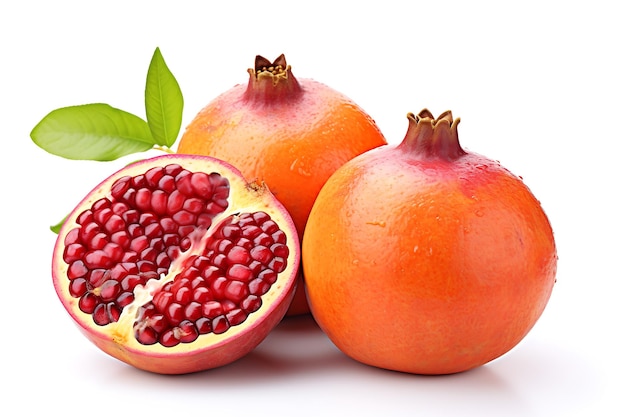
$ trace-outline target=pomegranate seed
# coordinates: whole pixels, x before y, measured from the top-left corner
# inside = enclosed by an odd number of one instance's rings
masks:
[[[153,223],[159,222],[159,218],[153,213],[149,212],[145,212],[140,214],[139,219],[139,224],[145,228],[147,226]]]
[[[140,344],[147,345],[152,345],[158,342],[158,334],[152,328],[147,327],[140,330],[135,331],[135,337]]]
[[[79,228],[75,228],[69,231],[64,240],[64,243],[66,246],[71,244],[80,243],[79,234]]]
[[[166,318],[163,314],[154,314],[154,315],[150,317],[149,321],[148,321],[151,328],[153,328],[156,332],[160,333],[166,330],[170,326]]]
[[[115,302],[111,302],[106,305],[106,309],[109,320],[110,323],[118,321],[121,314],[121,309]]]
[[[120,308],[123,308],[130,304],[134,300],[134,296],[132,292],[122,292],[115,301]]]
[[[213,328],[213,333],[217,334],[221,334],[227,331],[230,327],[229,323],[227,319],[224,315],[220,315],[212,320],[211,324],[212,330]]]
[[[207,334],[211,332],[212,330],[211,324],[211,320],[205,317],[202,317],[195,322],[196,327],[198,330],[199,334]]]
[[[152,194],[150,205],[151,205],[153,211],[157,214],[161,215],[167,213],[167,207],[168,195],[162,190],[155,190]]]
[[[78,303],[79,309],[83,312],[87,314],[92,314],[95,310],[99,303],[98,297],[91,292],[87,292],[80,298]]]
[[[98,304],[95,308],[92,314],[93,321],[98,325],[103,326],[111,323],[111,318],[107,310],[107,306],[104,304]]]
[[[76,221],[78,224],[83,226],[89,223],[93,223],[93,212],[90,210],[85,210],[78,216]]]
[[[179,173],[183,171],[183,169],[180,165],[176,164],[169,164],[163,168],[165,175],[176,177]]]
[[[204,209],[205,205],[203,200],[199,198],[190,198],[186,200],[185,201],[183,205],[183,209],[189,212],[197,215],[197,214],[201,213]]]
[[[174,332],[177,338],[183,343],[190,343],[196,340],[199,335],[198,331],[195,326],[192,322],[188,320],[183,320],[178,327]]]
[[[111,262],[120,262],[122,259],[125,252],[123,248],[119,245],[115,243],[109,242],[104,246],[103,251],[111,260]]]
[[[217,278],[221,276],[221,273],[220,269],[215,266],[211,265],[212,266],[207,267],[202,273],[203,278],[208,282],[212,282],[213,281]]]
[[[228,279],[235,280],[232,282],[249,282],[254,276],[252,270],[248,267],[244,265],[239,264],[235,264],[230,267],[227,271],[226,276]]]
[[[248,250],[243,247],[239,246],[235,246],[227,252],[226,257],[227,262],[231,265],[235,264],[239,264],[246,265],[252,260],[251,256]]]
[[[103,249],[104,247],[107,243],[109,238],[108,238],[107,234],[103,233],[104,232],[99,232],[94,235],[88,244],[89,249],[96,250]]]
[[[241,234],[241,229],[238,225],[228,224],[230,225],[225,225],[221,230],[221,235],[226,238],[232,240],[238,238]]]
[[[176,189],[169,194],[167,204],[167,212],[169,215],[173,215],[182,209],[185,202],[185,196],[180,190]]]
[[[272,284],[276,282],[277,278],[277,274],[274,270],[268,269],[266,269],[259,273],[258,278],[262,279],[265,282],[271,285]]]
[[[86,248],[82,245],[78,243],[73,243],[66,246],[64,250],[63,258],[66,263],[69,264],[82,258],[86,252]]]
[[[194,301],[192,301],[185,307],[184,312],[185,317],[186,317],[190,320],[196,321],[197,320],[202,317],[202,304],[198,302]]]
[[[210,199],[213,195],[213,186],[210,178],[208,174],[201,172],[195,172],[191,174],[190,183],[193,191],[193,195],[203,198]]]
[[[140,254],[140,258],[143,260],[146,260],[154,263],[156,260],[157,254],[158,254],[156,250],[155,249],[151,247],[147,247],[147,248],[143,250]]]
[[[110,238],[111,242],[116,243],[122,247],[125,250],[129,247],[131,239],[127,231],[125,230],[120,230],[120,231],[113,233]]]
[[[136,176],[131,178],[131,184],[133,188],[141,188],[146,186],[147,185],[147,181],[145,180],[145,176],[142,174]]]
[[[202,304],[212,299],[212,295],[209,289],[205,287],[199,287],[194,290],[193,295],[193,300],[197,302]]]
[[[247,297],[241,302],[241,308],[246,312],[249,314],[254,312],[258,310],[261,306],[262,305],[262,301],[260,297],[252,294]]]
[[[271,234],[272,238],[276,243],[280,243],[285,244],[287,243],[287,240],[285,232],[281,230],[279,230]]]
[[[157,188],[160,189],[169,194],[173,192],[174,191],[176,186],[175,183],[174,177],[172,175],[166,174],[159,181]]]
[[[139,236],[138,236],[132,240],[130,244],[129,249],[135,252],[140,253],[149,246],[149,240],[147,236],[143,235]]]
[[[163,229],[160,223],[155,222],[150,224],[146,225],[144,229],[144,232],[147,237],[151,239],[163,236]]]
[[[244,237],[240,237],[240,238],[236,240],[235,244],[248,250],[251,250],[254,246],[253,242],[250,240]]]
[[[159,167],[153,167],[148,170],[144,175],[146,182],[147,186],[153,189],[157,187],[160,180],[165,174],[163,168]]]
[[[144,282],[139,275],[136,275],[132,274],[134,275],[128,275],[121,280],[120,285],[122,290],[125,291],[132,291],[137,285],[141,284],[145,283]]]
[[[212,292],[217,299],[221,299],[224,298],[225,294],[225,289],[229,282],[225,277],[221,276],[213,280],[210,284],[210,288]]]
[[[161,291],[155,294],[152,301],[158,311],[165,313],[167,309],[173,298],[173,294],[169,292],[165,291]]]
[[[235,326],[244,322],[248,316],[246,312],[241,309],[236,309],[232,310],[226,314],[226,318],[230,326]]]
[[[241,302],[243,299],[249,295],[249,291],[246,284],[242,282],[238,281],[229,281],[224,289],[224,297],[233,302],[237,304]]]
[[[172,302],[167,308],[165,314],[171,324],[175,326],[179,324],[184,318],[184,308],[181,304],[176,302]]]
[[[191,288],[187,287],[180,287],[174,294],[174,300],[179,303],[182,304],[188,304],[192,299],[192,292]]]
[[[111,208],[114,214],[120,216],[126,212],[129,208],[129,207],[126,203],[118,201],[114,201],[112,204]]]
[[[283,272],[286,267],[287,263],[285,259],[280,257],[275,257],[270,263],[268,266],[274,271],[278,273]]]
[[[269,248],[262,246],[255,246],[250,252],[251,258],[265,265],[269,263],[274,256],[273,252]]]
[[[212,201],[219,205],[223,207],[227,207],[228,205],[227,200],[229,196],[230,190],[229,184],[225,184],[216,187],[212,197]],[[221,205],[225,203],[225,206]],[[223,179],[228,181],[225,178]]]
[[[175,246],[177,246],[180,242],[180,237],[176,234],[171,233],[167,233],[163,235],[163,241],[166,247]],[[165,232],[165,228],[163,228],[164,230]]]
[[[208,229],[212,224],[212,220],[214,216],[214,214],[204,212],[199,214],[198,213],[197,222],[197,226],[200,228]]]
[[[102,285],[99,289],[100,289],[100,296],[102,300],[106,302],[112,301],[117,297],[120,292],[121,288],[119,282],[114,280],[106,280]]]
[[[69,291],[72,296],[72,297],[79,298],[85,294],[88,290],[88,288],[87,281],[83,278],[79,278],[71,281],[69,287]]]
[[[133,209],[130,209],[122,214],[121,216],[124,221],[128,224],[132,224],[140,222],[139,221],[139,217],[140,215],[138,211]]]
[[[107,207],[100,210],[94,211],[93,220],[101,226],[103,226],[113,214],[113,212],[111,208]]]
[[[254,295],[259,296],[263,295],[269,291],[271,284],[266,282],[262,279],[258,278],[253,280],[248,284],[248,287],[250,294]]]
[[[147,188],[138,189],[135,195],[134,206],[140,211],[146,212],[151,210],[151,204],[152,192]]]
[[[88,245],[96,234],[100,232],[100,227],[96,222],[92,222],[86,224],[80,228],[80,241],[85,244]]]
[[[217,301],[209,301],[202,304],[202,313],[203,317],[205,317],[209,319],[213,319],[223,314],[223,309],[221,304]]]
[[[279,229],[278,225],[272,220],[268,220],[265,222],[260,226],[265,233],[271,234],[279,230]]]
[[[168,253],[160,252],[157,256],[155,262],[158,267],[161,268],[169,269],[169,268],[171,264],[171,260],[167,254]]]
[[[276,243],[270,247],[271,251],[273,252],[275,256],[285,258],[287,258],[289,254],[289,247],[284,244],[280,243]]]
[[[178,224],[182,226],[188,225],[192,225],[196,222],[196,217],[197,216],[192,213],[185,210],[180,210],[174,214],[172,218]]]
[[[120,178],[115,181],[111,188],[111,194],[113,198],[117,200],[121,200],[123,196],[126,192],[130,186],[131,180],[131,176],[125,176]]]
[[[264,233],[263,230],[259,227],[255,225],[251,225],[244,227],[242,230],[242,236],[248,239],[253,240],[260,235]]]
[[[113,266],[113,261],[109,255],[103,250],[94,250],[86,253],[84,259],[85,266],[90,269],[101,267],[102,268],[109,268]]]
[[[159,341],[163,346],[168,347],[172,347],[177,345],[181,342],[176,337],[173,329],[170,329],[161,334]]]
[[[126,223],[121,216],[117,214],[113,214],[107,221],[103,226],[105,231],[110,234],[121,231],[124,231],[126,227]]]
[[[94,202],[91,208],[93,212],[95,212],[110,207],[111,203],[108,199],[104,197]]]
[[[90,285],[94,288],[100,287],[103,283],[109,279],[111,274],[111,270],[104,269],[95,269],[91,270],[88,274],[88,281]]]

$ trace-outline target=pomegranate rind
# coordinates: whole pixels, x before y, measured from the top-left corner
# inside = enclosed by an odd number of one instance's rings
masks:
[[[373,118],[355,102],[340,92],[314,79],[295,77],[284,57],[280,56],[273,63],[259,56],[254,69],[250,69],[248,82],[236,85],[213,99],[196,115],[183,132],[177,151],[183,153],[207,155],[226,160],[239,168],[247,178],[264,181],[289,212],[302,239],[310,210],[320,189],[334,171],[353,157],[388,143]],[[288,312],[288,317],[310,313],[304,291],[303,279],[301,274],[296,295]],[[283,70],[276,74],[260,69],[281,64]]]
[[[126,166],[103,181],[88,194],[68,216],[58,235],[52,258],[52,275],[54,288],[64,307],[86,337],[106,353],[137,368],[152,372],[166,374],[182,374],[210,369],[228,364],[242,357],[254,349],[280,321],[286,313],[295,293],[297,272],[300,262],[300,249],[298,237],[293,221],[283,206],[263,184],[248,183],[237,169],[228,163],[208,156],[170,154],[142,160]],[[69,292],[68,265],[63,258],[65,246],[64,240],[69,231],[78,226],[77,217],[99,199],[110,196],[111,185],[122,176],[142,174],[152,167],[163,167],[170,164],[177,164],[192,172],[216,172],[228,179],[230,184],[229,205],[225,212],[215,217],[209,232],[232,214],[261,211],[267,213],[280,227],[285,234],[290,249],[285,270],[278,274],[278,279],[262,297],[263,302],[260,308],[249,315],[243,324],[230,327],[224,334],[209,333],[201,335],[193,342],[179,344],[173,347],[165,347],[160,344],[144,345],[136,340],[133,333],[133,318],[139,305],[138,301],[126,307],[119,321],[102,327],[94,324],[92,316],[81,311],[78,305],[78,298],[74,298]],[[180,264],[174,261],[167,275],[170,280],[180,269]],[[150,287],[158,288],[162,285],[154,279],[146,283],[144,291],[151,292]],[[150,300],[150,295],[144,295],[144,299]]]
[[[323,187],[312,209],[302,243],[305,287],[313,317],[335,345],[348,356],[360,362],[385,369],[418,374],[451,374],[479,367],[507,353],[527,335],[545,310],[555,282],[557,254],[552,228],[539,202],[521,180],[496,162],[480,155],[469,153],[459,158],[457,165],[438,158],[418,158],[403,155],[397,148],[386,146],[357,157],[338,170]]]

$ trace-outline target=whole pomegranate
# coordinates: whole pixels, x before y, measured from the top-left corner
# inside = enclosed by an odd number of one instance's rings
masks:
[[[65,221],[55,244],[52,265],[54,287],[64,306],[86,336],[106,353],[138,368],[158,373],[175,374],[194,372],[227,364],[241,357],[258,345],[285,314],[293,297],[300,258],[299,240],[293,223],[285,209],[263,185],[245,182],[240,173],[230,165],[209,157],[176,155],[149,158],[125,167],[100,184],[80,202]]]
[[[464,371],[484,364],[506,353],[525,337],[543,312],[555,282],[557,257],[552,228],[538,201],[520,179],[494,161],[461,148],[457,134],[458,121],[448,111],[435,119],[427,109],[415,116],[409,113],[409,127],[405,138],[398,147],[384,146],[357,157],[334,173],[320,192],[311,212],[304,237],[302,254],[307,293],[313,317],[341,351],[358,361],[382,368],[420,374],[446,374]]]
[[[296,79],[282,54],[273,63],[260,56],[256,56],[255,69],[249,69],[249,82],[234,87],[216,98],[200,111],[187,127],[181,138],[177,152],[182,153],[208,155],[227,161],[239,169],[247,179],[265,183],[291,214],[301,239],[313,203],[320,189],[333,172],[350,159],[366,151],[386,143],[382,133],[368,114],[347,97],[321,83],[308,79]],[[305,313],[309,311],[300,278],[300,284],[288,315]]]

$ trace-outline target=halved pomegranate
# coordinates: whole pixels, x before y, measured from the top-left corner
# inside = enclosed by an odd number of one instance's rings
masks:
[[[86,336],[106,353],[138,368],[158,373],[173,374],[187,373],[222,366],[242,357],[256,347],[285,315],[295,291],[295,280],[300,259],[298,236],[292,220],[284,208],[264,185],[246,182],[239,172],[229,164],[210,157],[181,155],[165,155],[144,160],[125,167],[97,186],[70,214],[59,234],[54,250],[52,265],[54,287],[64,306]]]

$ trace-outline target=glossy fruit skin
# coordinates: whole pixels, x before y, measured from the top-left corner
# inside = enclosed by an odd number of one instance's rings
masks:
[[[304,237],[302,253],[307,293],[314,318],[340,350],[359,362],[387,369],[418,374],[451,374],[478,367],[506,353],[521,341],[534,325],[544,310],[555,282],[557,254],[552,228],[540,204],[521,180],[496,162],[480,155],[457,149],[452,157],[435,155],[414,146],[406,139],[400,146],[375,149],[354,159],[338,170],[324,186],[312,210]]]
[[[300,261],[299,241],[292,221],[284,208],[267,189],[256,184],[247,183],[236,169],[227,163],[209,157],[182,155],[165,155],[147,159],[128,165],[112,175],[92,190],[69,215],[59,233],[54,249],[52,263],[52,277],[55,290],[64,307],[84,335],[93,343],[107,354],[139,369],[162,374],[183,374],[201,371],[226,365],[244,356],[256,347],[283,318],[294,296],[297,272]],[[263,296],[263,304],[240,324],[231,326],[226,332],[219,334],[213,333],[201,335],[191,343],[181,343],[173,347],[166,347],[159,344],[147,345],[139,343],[133,335],[132,325],[143,303],[134,303],[125,307],[119,321],[102,326],[96,325],[91,315],[81,311],[79,298],[73,297],[68,272],[70,265],[65,261],[67,236],[78,227],[78,218],[96,202],[105,198],[112,199],[112,190],[117,180],[123,177],[143,174],[152,168],[166,167],[174,164],[194,172],[216,172],[230,181],[230,191],[227,210],[214,218],[213,226],[223,224],[233,215],[260,210],[270,215],[281,227],[291,248],[286,267],[268,293]],[[139,285],[132,290],[137,300],[141,291],[146,301],[151,301],[164,280],[176,281],[181,271],[186,269],[184,260],[194,253],[199,253],[202,244],[213,229],[197,228],[190,236],[194,242],[189,253],[181,255],[173,261],[170,270],[162,277],[148,281],[142,290]],[[115,269],[116,263],[108,271]]]
[[[270,63],[257,56],[256,72],[251,70],[248,84],[240,84],[221,94],[200,111],[187,127],[181,139],[177,152],[212,156],[227,161],[238,168],[247,179],[264,182],[287,209],[294,221],[301,239],[303,234],[310,210],[320,189],[333,172],[350,159],[370,149],[386,144],[384,137],[372,118],[352,100],[328,86],[310,79],[296,79],[281,55],[272,65],[282,62],[286,71],[279,78],[261,70]],[[309,312],[301,282],[288,315],[300,314]]]

